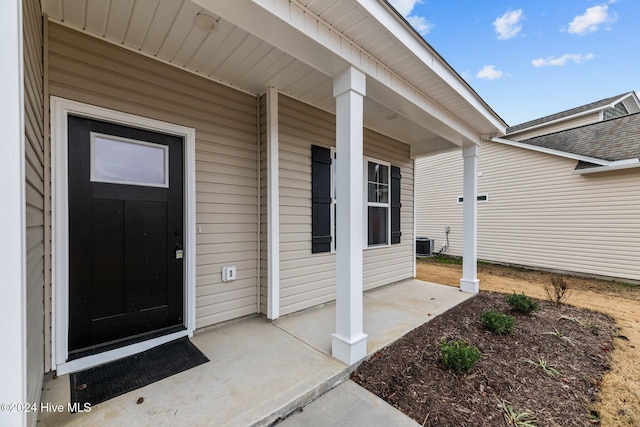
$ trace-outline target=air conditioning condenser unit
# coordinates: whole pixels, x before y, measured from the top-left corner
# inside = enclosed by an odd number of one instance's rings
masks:
[[[428,257],[433,255],[434,249],[434,239],[430,239],[427,237],[416,237],[416,257]]]

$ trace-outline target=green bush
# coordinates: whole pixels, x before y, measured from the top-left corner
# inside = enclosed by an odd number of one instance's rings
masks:
[[[442,339],[440,359],[447,369],[452,369],[459,374],[467,373],[471,371],[473,367],[481,357],[479,350],[463,341],[455,341],[447,342]]]
[[[506,295],[505,298],[506,303],[515,311],[526,314],[529,314],[540,309],[539,304],[528,296],[523,293],[521,294],[516,294],[515,292],[511,295]]]
[[[501,313],[491,310],[486,310],[480,317],[482,323],[485,328],[498,335],[509,335],[512,333],[515,326],[515,317]]]

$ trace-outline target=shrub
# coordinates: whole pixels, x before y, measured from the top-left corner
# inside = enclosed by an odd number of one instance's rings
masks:
[[[480,317],[482,323],[485,328],[497,335],[509,335],[512,333],[515,326],[515,317],[501,313],[491,310],[486,310]]]
[[[505,300],[512,310],[525,314],[529,314],[540,309],[539,304],[528,296],[523,293],[521,294],[516,294],[515,292],[511,295],[506,295]]]
[[[463,341],[455,341],[447,342],[443,339],[441,343],[441,350],[440,359],[445,367],[445,368],[454,370],[459,374],[467,373],[471,371],[476,363],[481,357],[479,350],[475,347]]]
[[[569,296],[570,292],[570,288],[568,284],[561,275],[553,275],[550,280],[550,284],[545,284],[544,288],[546,293],[550,300],[558,305],[563,304]]]

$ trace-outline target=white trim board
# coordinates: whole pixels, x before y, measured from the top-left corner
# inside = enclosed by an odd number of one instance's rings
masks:
[[[558,156],[571,159],[595,164],[605,166],[609,165],[611,162],[601,159],[565,152],[558,150],[541,147],[497,137],[492,137],[489,141],[503,144],[525,149]]]
[[[26,269],[25,156],[25,111],[24,94],[23,17],[21,1],[4,1],[0,6],[0,52],[3,58],[3,65],[0,69],[0,75],[3,83],[0,87],[0,122],[3,140],[3,152],[0,158],[0,177],[2,184],[0,191],[3,207],[0,211],[0,219],[3,225],[1,234],[3,242],[0,264],[3,282],[0,288],[0,307],[6,326],[0,335],[0,339],[4,348],[0,354],[0,360],[3,370],[3,385],[0,389],[0,402],[28,402],[33,396],[28,396],[27,377],[31,377],[27,371],[27,330],[28,326],[26,285],[27,279]],[[27,426],[27,412],[2,412],[0,414],[0,425]]]
[[[51,368],[60,375],[83,369],[140,352],[181,336],[192,336],[195,329],[195,263],[196,247],[195,243],[196,229],[195,204],[195,129],[56,97],[51,97],[52,212],[52,349]],[[68,230],[68,118],[70,114],[113,123],[177,136],[184,139],[184,197],[185,237],[184,276],[185,290],[184,307],[186,331],[162,337],[68,362],[68,297]]]

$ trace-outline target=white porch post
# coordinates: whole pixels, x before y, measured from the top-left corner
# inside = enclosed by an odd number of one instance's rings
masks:
[[[279,318],[280,291],[279,284],[280,274],[279,215],[279,135],[278,91],[271,86],[266,93],[267,151],[267,262],[267,318],[273,320]]]
[[[25,146],[23,82],[23,66],[22,1],[3,1],[0,7],[0,51],[3,61],[0,71],[0,126],[2,138],[2,154],[0,158],[0,195],[3,205],[0,214],[1,231],[0,269],[2,273],[2,284],[0,288],[0,308],[5,326],[0,333],[0,340],[4,349],[0,352],[0,364],[2,368],[2,387],[0,387],[0,403],[27,403],[26,331],[27,325],[26,313],[25,222],[25,171],[24,160]],[[27,411],[10,412],[2,410],[0,414],[0,425],[22,426],[27,424]]]
[[[460,282],[460,289],[465,292],[474,293],[479,293],[479,281],[477,278],[477,174],[478,148],[477,144],[463,148],[462,153],[464,160],[463,195],[463,276]]]
[[[366,357],[366,343],[367,335],[363,333],[363,240],[362,232],[363,208],[363,100],[366,90],[366,79],[363,73],[353,68],[349,68],[334,79],[334,95],[336,99],[336,145],[337,167],[337,201],[336,230],[338,245],[336,256],[336,330],[332,337],[332,356],[350,365]]]

